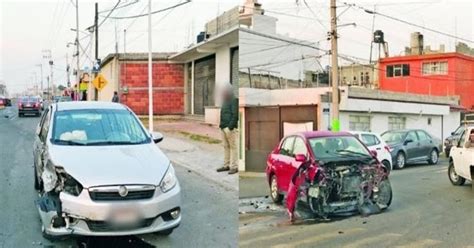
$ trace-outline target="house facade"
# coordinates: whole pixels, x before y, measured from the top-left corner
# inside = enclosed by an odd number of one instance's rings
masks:
[[[390,91],[440,96],[460,96],[460,104],[467,109],[474,110],[474,100],[471,93],[474,89],[474,57],[458,53],[442,53],[438,54],[432,54],[401,56],[384,58],[379,61],[379,75],[380,89]]]

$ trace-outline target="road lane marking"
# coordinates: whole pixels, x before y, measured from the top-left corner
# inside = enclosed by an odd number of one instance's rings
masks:
[[[312,244],[316,244],[319,242],[330,239],[340,236],[345,235],[349,235],[364,231],[365,230],[367,230],[363,228],[352,228],[354,229],[343,230],[343,234],[338,232],[340,231],[334,230],[328,233],[318,234],[314,236],[294,242],[272,246],[272,248],[293,248],[299,246]]]
[[[390,233],[387,233],[376,236],[373,236],[362,239],[359,239],[350,244],[344,246],[344,248],[349,248],[366,247],[367,245],[376,244],[379,242],[393,238],[403,236],[400,234]]]
[[[423,240],[419,240],[409,243],[405,245],[399,246],[395,246],[398,248],[416,248],[427,247],[431,247],[440,243],[441,243],[441,241],[429,239],[425,239]]]

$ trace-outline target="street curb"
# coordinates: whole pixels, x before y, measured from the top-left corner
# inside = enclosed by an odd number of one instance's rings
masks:
[[[238,192],[238,188],[233,188],[228,185],[221,182],[222,181],[218,181],[213,177],[208,175],[197,170],[193,167],[185,164],[181,162],[178,162],[174,160],[171,160],[171,162],[175,165],[177,165],[189,170],[198,175],[209,180],[216,184],[225,188],[225,189]]]
[[[242,178],[264,178],[266,177],[266,173],[264,172],[241,172],[243,173],[239,173],[239,177]]]

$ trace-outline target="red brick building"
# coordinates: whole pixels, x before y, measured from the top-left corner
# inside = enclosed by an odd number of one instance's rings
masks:
[[[129,53],[125,54],[112,54],[108,56],[102,61],[101,72],[109,82],[103,90],[99,92],[99,100],[110,101],[114,91],[119,92],[120,102],[130,107],[137,115],[144,115],[148,114],[148,54],[144,53]],[[185,99],[184,82],[184,65],[179,63],[173,63],[169,62],[168,57],[172,54],[166,53],[153,53],[152,59],[153,63],[152,71],[153,77],[153,108],[154,114],[161,115],[184,114]]]
[[[460,96],[460,104],[467,109],[474,109],[474,97],[471,96],[474,91],[474,57],[469,56],[459,53],[439,53],[437,54],[430,54],[402,56],[383,58],[379,60],[379,86],[381,90],[422,94],[442,96]]]

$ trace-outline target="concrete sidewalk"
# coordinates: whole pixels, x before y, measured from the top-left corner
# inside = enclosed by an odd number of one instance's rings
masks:
[[[226,171],[219,173],[215,170],[223,165],[224,151],[220,137],[220,130],[216,127],[189,120],[155,120],[154,125],[155,130],[163,133],[165,139],[157,145],[162,149],[173,163],[179,166],[185,167],[191,173],[195,173],[229,190],[239,190],[238,179],[238,174],[229,175]],[[186,180],[184,177],[179,180]]]
[[[239,172],[239,199],[246,198],[263,197],[269,195],[269,186],[266,177],[266,173],[243,172]]]

